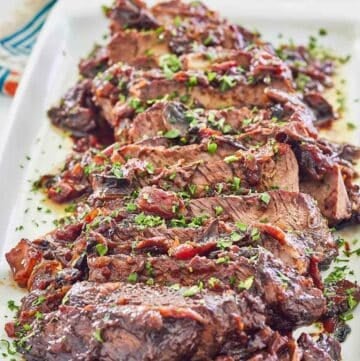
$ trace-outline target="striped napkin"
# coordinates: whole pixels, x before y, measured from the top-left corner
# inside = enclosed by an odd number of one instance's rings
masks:
[[[12,0],[1,2],[0,7],[0,92],[12,96],[15,94],[20,78],[37,37],[45,20],[56,0]]]

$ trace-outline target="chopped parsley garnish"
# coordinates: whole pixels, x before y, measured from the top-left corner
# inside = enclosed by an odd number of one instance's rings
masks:
[[[204,222],[208,217],[209,216],[204,215],[200,215],[202,216],[193,217],[188,225],[188,227],[194,227],[194,228],[202,226]]]
[[[236,242],[240,240],[241,238],[242,240],[242,235],[237,232],[232,232],[230,236],[231,240],[234,242]]]
[[[225,257],[220,257],[216,260],[216,264],[228,264],[230,262],[230,258],[227,256],[223,256]]]
[[[136,98],[131,98],[128,103],[131,108],[135,110],[136,113],[139,113],[144,111],[145,109],[141,102],[141,100]]]
[[[135,219],[135,223],[138,225],[143,228],[152,227],[156,227],[164,224],[164,220],[161,217],[157,216],[146,215],[143,213],[139,213],[141,214],[136,215]]]
[[[179,130],[175,129],[172,129],[168,131],[163,135],[167,138],[170,139],[174,139],[179,137],[180,135],[180,134]]]
[[[260,200],[267,205],[268,205],[271,199],[270,195],[267,193],[262,193],[260,196]]]
[[[7,304],[9,310],[12,311],[17,311],[21,308],[18,305],[17,306],[14,300],[9,300]]]
[[[145,268],[148,276],[153,276],[153,267],[150,261],[146,261]]]
[[[132,283],[136,283],[138,279],[138,275],[135,271],[134,273],[130,273],[127,279],[127,281]]]
[[[348,306],[350,310],[352,310],[357,306],[358,302],[354,297],[353,294],[355,290],[356,289],[350,289],[346,292],[348,293],[347,300]]]
[[[240,281],[238,284],[238,289],[241,290],[246,290],[250,289],[252,285],[254,280],[254,276],[251,276],[249,277],[243,281]]]
[[[97,341],[101,343],[105,342],[104,341],[102,338],[101,334],[101,330],[100,329],[96,329],[93,334],[93,338]]]
[[[252,240],[255,241],[261,240],[260,239],[261,235],[258,229],[257,228],[253,228],[251,231],[251,234],[250,235]]]
[[[76,208],[77,207],[75,203],[72,203],[70,204],[66,207],[65,207],[64,211],[67,213],[71,213],[75,212]]]
[[[4,339],[1,339],[0,342],[4,344],[5,344],[7,354],[10,355],[16,355],[18,351],[11,349],[11,345],[9,341]],[[10,361],[12,361],[11,359]]]
[[[152,286],[150,285],[154,285],[155,282],[153,278],[149,278],[148,280],[147,278],[146,284]]]
[[[194,285],[194,286],[188,288],[183,291],[182,294],[185,297],[190,297],[194,296],[201,291],[201,289],[198,285]]]
[[[180,290],[180,284],[176,283],[177,284],[174,284],[168,287],[171,289],[176,290]]]
[[[189,191],[192,196],[195,195],[197,189],[197,185],[193,184],[189,184],[188,187]]]
[[[207,146],[208,152],[211,154],[215,154],[217,150],[218,147],[216,143],[214,142],[209,142]]]
[[[332,284],[344,279],[348,271],[348,266],[344,265],[346,266],[336,266],[332,272],[326,277],[324,281],[326,285]]]
[[[238,229],[242,232],[246,232],[247,228],[247,225],[243,223],[239,222],[235,222],[237,223],[235,224]]]
[[[234,77],[225,75],[220,78],[220,90],[224,92],[236,86],[236,81]]]
[[[155,169],[153,165],[151,163],[147,163],[146,168],[146,169],[149,174],[153,174],[154,173],[154,169]]]
[[[345,64],[351,60],[351,55],[346,55],[348,56],[338,58],[338,60],[340,63],[341,64]]]
[[[220,206],[215,206],[214,208],[215,214],[216,216],[220,216],[223,212],[224,211],[222,207]]]
[[[96,171],[101,171],[105,168],[101,165],[98,165],[94,163],[90,163],[84,167],[84,172],[86,176],[88,176],[92,173]],[[60,191],[61,193],[61,190]]]
[[[351,122],[347,122],[346,125],[348,130],[352,130],[356,129],[356,125],[355,124]]]
[[[232,240],[226,239],[222,239],[220,238],[217,242],[217,246],[222,249],[225,249],[231,247],[233,243]]]
[[[160,57],[160,65],[164,72],[164,73],[167,78],[172,78],[174,73],[179,72],[177,71],[181,70],[182,66],[180,59],[174,54],[165,54]]]
[[[220,280],[214,277],[212,277],[208,280],[208,284],[210,288],[213,288],[221,282]]]
[[[111,172],[115,177],[119,179],[123,178],[123,172],[121,168],[123,166],[119,163],[115,163],[112,165]]]
[[[32,306],[38,306],[44,303],[46,299],[47,298],[43,295],[39,295],[41,296],[37,297],[37,299],[32,302]]]
[[[283,285],[287,287],[290,283],[290,279],[281,272],[282,271],[277,270],[276,272],[278,277],[279,277]]]
[[[181,17],[177,15],[174,19],[174,20],[173,22],[176,27],[179,27],[180,26],[182,21]]]
[[[235,176],[233,179],[232,185],[231,187],[233,191],[238,191],[240,188],[241,183],[241,179]]]
[[[203,42],[204,45],[207,46],[212,45],[213,41],[214,41],[211,35],[210,36],[209,34]]]
[[[190,76],[188,80],[187,84],[189,87],[193,87],[197,85],[198,83],[197,77],[195,76]]]
[[[217,75],[217,73],[215,72],[208,72],[207,74],[207,78],[209,82],[210,83],[216,79]]]
[[[97,252],[99,256],[105,256],[108,252],[108,246],[104,244],[100,243],[95,246]]]
[[[232,155],[225,157],[224,160],[226,163],[232,163],[238,160],[238,157],[234,155]]]
[[[175,172],[171,173],[168,177],[169,180],[174,180],[176,178],[177,174],[178,173]]]
[[[129,203],[126,205],[126,209],[128,212],[132,212],[137,210],[137,207],[135,203]]]
[[[224,186],[223,183],[220,183],[216,184],[216,190],[218,194],[221,194],[223,190]]]
[[[298,90],[303,91],[309,83],[310,83],[311,79],[310,77],[302,73],[299,73],[295,80],[296,84]]]
[[[23,328],[23,330],[27,332],[28,331],[32,330],[32,326],[30,324],[26,323],[22,326]]]

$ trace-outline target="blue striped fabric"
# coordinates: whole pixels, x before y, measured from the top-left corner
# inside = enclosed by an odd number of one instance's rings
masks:
[[[6,79],[10,73],[10,71],[9,70],[2,67],[0,67],[0,89],[3,89],[4,84]]]
[[[4,38],[0,39],[0,45],[7,49],[9,51],[15,54],[28,54],[28,50],[24,51],[23,44],[30,39],[35,40],[41,28],[44,23],[49,12],[53,5],[55,4],[56,0],[52,0],[47,4],[26,24],[22,28],[18,30],[14,33]]]
[[[13,33],[0,39],[0,49],[5,56],[6,56],[5,63],[10,64],[6,67],[0,65],[0,91],[9,95],[13,95],[11,91],[7,91],[6,86],[7,79],[15,82],[18,80],[19,74],[11,69],[11,63],[19,63],[18,59],[22,60],[30,54],[33,46],[35,43],[38,35],[51,9],[57,0],[49,0],[26,24]]]

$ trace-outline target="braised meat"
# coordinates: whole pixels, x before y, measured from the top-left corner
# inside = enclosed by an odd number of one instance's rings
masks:
[[[203,292],[193,297],[186,297],[186,293],[166,288],[128,286],[117,283],[104,283],[96,287],[94,283],[80,283],[67,294],[67,302],[35,324],[33,332],[26,340],[23,350],[26,360],[129,360],[209,360],[223,353],[223,348],[231,355],[242,354],[241,359],[250,359],[255,353],[267,353],[270,347],[274,359],[286,360],[285,355],[290,355],[291,351],[289,339],[273,331],[265,324],[264,307],[259,299],[244,293],[237,295],[231,292],[227,292],[221,295]]]
[[[317,52],[314,37],[308,46],[283,44],[276,48],[262,39],[261,35],[230,22],[198,1],[187,2],[168,0],[149,8],[142,0],[115,0],[112,6],[102,8],[110,23],[110,37],[106,44],[98,45],[79,64],[80,79],[48,113],[51,123],[71,134],[75,146],[59,173],[42,176],[39,183],[49,199],[57,203],[73,202],[66,217],[56,220],[56,229],[33,240],[23,238],[5,256],[17,285],[30,291],[23,297],[15,319],[4,326],[9,337],[14,337],[17,350],[28,361],[126,361],[130,360],[197,361],[341,361],[341,343],[351,330],[346,321],[360,300],[360,287],[348,278],[345,258],[356,252],[334,236],[332,228],[360,222],[360,194],[355,166],[360,157],[360,148],[347,144],[337,144],[321,138],[320,127],[337,119],[338,115],[324,95],[325,90],[332,87],[338,64],[336,57]],[[303,333],[297,341],[292,335],[296,328],[322,322],[325,331],[316,335]],[[321,271],[329,267],[336,258],[336,267],[323,279]]]

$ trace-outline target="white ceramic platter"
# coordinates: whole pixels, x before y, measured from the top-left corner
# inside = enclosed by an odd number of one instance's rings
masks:
[[[9,122],[1,125],[6,141],[0,145],[0,322],[0,339],[5,337],[2,325],[12,317],[6,304],[9,299],[18,301],[24,293],[16,287],[12,281],[3,254],[17,243],[21,237],[33,238],[53,229],[53,220],[62,214],[61,209],[54,207],[45,200],[43,195],[31,192],[31,183],[41,175],[52,172],[61,164],[72,145],[66,137],[49,125],[46,115],[46,110],[60,99],[65,90],[76,80],[78,60],[90,51],[95,40],[100,42],[107,31],[107,23],[100,10],[104,0],[63,0],[58,2],[43,30],[33,53],[13,104]],[[282,0],[271,1],[267,0],[246,1],[224,0],[207,0],[207,4],[232,20],[251,29],[255,28],[261,32],[264,38],[275,43],[279,41],[279,34],[284,35],[282,40],[292,38],[297,43],[306,43],[310,35],[317,35],[320,28],[325,28],[329,34],[321,39],[321,43],[343,55],[351,54],[351,60],[344,68],[340,77],[346,79],[347,106],[348,110],[346,120],[337,123],[327,135],[337,141],[345,141],[360,145],[360,102],[355,100],[360,97],[360,1],[318,1],[304,0],[300,1]],[[352,332],[343,346],[343,357],[345,361],[360,361],[360,306],[350,324]],[[360,239],[359,228],[346,230],[345,236],[347,240]],[[355,278],[360,279],[359,257],[351,260],[350,266],[355,272]],[[344,124],[349,121],[357,124],[357,131],[349,131]]]

